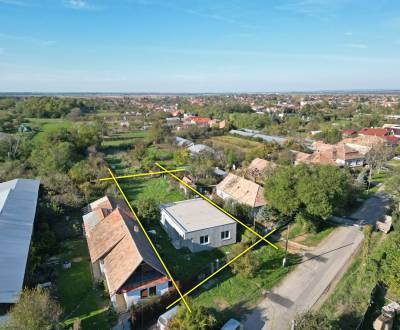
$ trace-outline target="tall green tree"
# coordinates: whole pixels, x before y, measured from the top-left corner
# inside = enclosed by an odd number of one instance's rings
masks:
[[[298,196],[296,187],[298,179],[297,176],[298,172],[296,168],[292,166],[288,166],[277,169],[274,175],[268,178],[265,183],[265,197],[272,207],[278,210],[282,213],[286,215],[293,215],[298,209],[300,205],[300,201]]]

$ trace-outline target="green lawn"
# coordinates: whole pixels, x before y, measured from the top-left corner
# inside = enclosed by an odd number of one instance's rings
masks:
[[[104,290],[94,287],[91,274],[89,258],[85,240],[75,240],[73,241],[67,241],[62,243],[63,254],[61,256],[61,260],[70,260],[73,266],[69,269],[65,270],[60,266],[58,270],[57,285],[60,302],[64,312],[64,321],[65,325],[71,325],[75,319],[80,319],[83,330],[109,329],[115,322],[113,315],[109,311],[109,297],[105,295]]]
[[[126,132],[121,132],[113,134],[110,138],[105,138],[102,143],[102,147],[106,147],[104,148],[111,147],[126,147],[134,145],[137,141],[139,141],[147,136],[147,132],[145,131],[128,131]]]
[[[336,228],[328,224],[324,225],[318,232],[314,233],[310,232],[306,232],[303,225],[299,223],[295,223],[290,226],[289,239],[295,240],[297,242],[304,245],[312,247],[317,245]],[[282,233],[282,237],[286,237],[286,232]]]
[[[121,181],[121,186],[130,201],[134,202],[137,199],[150,197],[155,199],[159,204],[178,201],[186,199],[182,192],[165,177],[152,177],[150,178],[141,179],[131,180],[133,179]]]
[[[37,127],[40,131],[34,136],[33,141],[36,142],[40,142],[44,140],[47,134],[53,131],[57,130],[61,128],[69,128],[73,127],[74,123],[70,121],[65,119],[40,119],[32,118],[28,120],[31,125],[32,123],[33,128]]]
[[[264,297],[265,293],[282,280],[292,268],[293,265],[299,261],[299,257],[293,255],[289,255],[288,262],[289,267],[281,267],[284,251],[280,249],[276,250],[268,246],[265,246],[255,252],[261,263],[261,267],[254,278],[248,279],[241,276],[232,274],[230,270],[224,270],[217,281],[210,280],[211,287],[194,298],[193,299],[194,305],[203,306],[216,309],[219,313],[223,322],[232,317],[241,319],[244,313],[254,306],[258,301]]]

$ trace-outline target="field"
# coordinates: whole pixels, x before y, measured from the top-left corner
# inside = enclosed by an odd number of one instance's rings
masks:
[[[115,323],[115,319],[113,315],[109,310],[109,298],[105,291],[95,286],[92,280],[89,257],[85,240],[76,240],[72,241],[67,241],[62,244],[63,253],[60,260],[67,260],[71,261],[72,265],[70,269],[64,269],[60,266],[58,270],[57,285],[60,302],[64,312],[64,325],[71,325],[75,319],[81,319],[82,330],[88,330],[107,329]]]
[[[73,127],[74,123],[65,119],[43,119],[31,118],[30,120],[29,118],[29,123],[32,127],[34,129],[38,129],[39,131],[40,132],[36,133],[33,139],[34,142],[40,142],[44,140],[45,136],[49,133],[53,131],[55,131],[61,128],[69,128]]]
[[[263,147],[263,143],[242,138],[234,136],[227,135],[225,136],[215,136],[208,139],[204,142],[209,142],[213,148],[218,149],[227,150],[231,150],[238,155],[245,157],[249,153],[256,151],[258,149]]]
[[[148,132],[142,131],[128,131],[130,132],[125,132],[115,133],[109,138],[106,137],[102,143],[102,147],[124,147],[131,146],[139,140],[140,140],[146,137],[147,133]]]

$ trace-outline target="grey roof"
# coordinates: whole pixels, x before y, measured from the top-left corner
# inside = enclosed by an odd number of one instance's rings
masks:
[[[288,139],[280,137],[276,136],[272,136],[261,134],[256,134],[252,137],[256,138],[260,138],[265,141],[268,142],[272,142],[283,143]]]
[[[178,136],[175,138],[176,140],[177,145],[181,147],[190,146],[194,145],[195,144],[191,141]]]
[[[199,153],[204,151],[213,152],[214,152],[214,150],[208,146],[203,144],[195,144],[189,147],[188,148],[189,152],[193,154],[195,153]]]
[[[248,137],[252,137],[254,134],[255,133],[248,132],[237,130],[230,130],[229,133],[231,134],[235,134]]]
[[[168,213],[184,232],[191,232],[204,229],[235,223],[235,221],[203,199],[198,198],[162,205],[161,206],[161,210]]]
[[[22,288],[34,221],[36,209],[40,181],[27,179],[16,179],[14,180],[0,183],[0,303],[15,303],[18,299],[19,294]]]
[[[259,131],[247,129],[244,129],[240,130],[230,130],[229,133],[235,135],[239,135],[247,137],[258,138],[263,140],[267,142],[272,142],[283,143],[288,139],[281,137],[277,136],[273,136],[262,134]]]

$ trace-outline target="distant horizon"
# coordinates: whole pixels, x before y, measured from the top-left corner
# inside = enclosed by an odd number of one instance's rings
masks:
[[[400,88],[396,89],[381,89],[378,88],[374,89],[337,89],[303,90],[292,90],[270,91],[232,91],[210,92],[182,92],[178,91],[174,92],[166,92],[148,91],[144,92],[112,91],[88,91],[84,92],[64,91],[55,92],[21,91],[22,92],[14,91],[0,91],[0,96],[45,96],[49,95],[54,96],[60,95],[61,96],[74,96],[97,95],[130,95],[139,96],[143,95],[180,96],[188,96],[193,95],[197,96],[218,95],[256,95],[287,94],[400,94]]]

